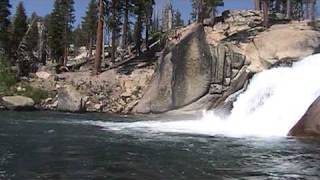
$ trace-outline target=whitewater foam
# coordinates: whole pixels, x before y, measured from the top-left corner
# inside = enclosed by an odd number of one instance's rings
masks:
[[[282,67],[264,71],[255,75],[246,91],[240,95],[234,104],[234,107],[229,117],[221,118],[212,111],[203,113],[203,117],[195,120],[171,121],[147,121],[128,123],[96,122],[92,122],[93,124],[104,127],[111,130],[118,130],[162,132],[187,133],[211,135],[222,135],[235,137],[252,136],[268,137],[271,136],[286,136],[289,131],[303,115],[311,104],[320,94],[320,53],[306,58],[300,62],[294,63],[292,67]]]

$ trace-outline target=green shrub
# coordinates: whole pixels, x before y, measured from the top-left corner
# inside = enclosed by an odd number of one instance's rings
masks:
[[[33,86],[25,85],[27,86],[22,86],[23,91],[18,91],[14,94],[17,95],[19,95],[29,97],[33,99],[37,104],[41,102],[41,100],[44,100],[51,96],[50,95],[49,92],[36,88],[31,87]]]
[[[6,93],[6,91],[9,91],[11,86],[12,86],[16,83],[16,79],[14,73],[11,72],[10,66],[5,57],[0,57],[0,94]]]

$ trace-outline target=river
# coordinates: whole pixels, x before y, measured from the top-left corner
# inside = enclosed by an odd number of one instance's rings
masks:
[[[0,179],[19,179],[23,180],[40,179],[128,179],[136,180],[147,179],[157,180],[182,179],[288,179],[320,179],[320,141],[313,139],[297,139],[282,137],[250,137],[234,138],[216,135],[216,136],[144,130],[117,130],[94,125],[87,122],[108,122],[113,123],[146,120],[169,120],[169,117],[153,116],[116,116],[97,114],[72,114],[49,112],[0,112]]]

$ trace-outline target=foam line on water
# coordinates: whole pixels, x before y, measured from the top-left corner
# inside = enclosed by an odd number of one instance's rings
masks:
[[[277,136],[286,136],[289,131],[303,115],[311,104],[320,94],[320,53],[306,58],[300,62],[294,63],[292,67],[282,67],[264,71],[254,76],[250,83],[247,90],[239,96],[235,103],[230,116],[225,118],[221,118],[215,115],[214,111],[205,112],[202,118],[194,120],[172,121],[147,121],[128,123],[96,122],[90,122],[95,125],[107,128],[113,130],[146,131],[165,132],[186,133],[212,135],[222,135],[235,137],[250,136],[258,136],[262,137]]]

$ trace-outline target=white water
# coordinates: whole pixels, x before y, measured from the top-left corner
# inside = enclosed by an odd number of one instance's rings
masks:
[[[126,130],[160,132],[170,132],[215,135],[222,135],[235,137],[250,136],[259,136],[263,137],[274,136],[286,136],[289,131],[303,115],[311,104],[320,94],[320,54],[308,57],[301,61],[296,63],[290,68],[278,68],[267,70],[256,75],[251,82],[248,88],[244,93],[240,95],[236,102],[230,116],[222,119],[216,116],[214,112],[204,112],[203,118],[196,120],[172,121],[167,122],[161,121],[148,121],[129,123],[119,123],[97,122],[94,125],[102,126],[108,129],[117,130]]]

